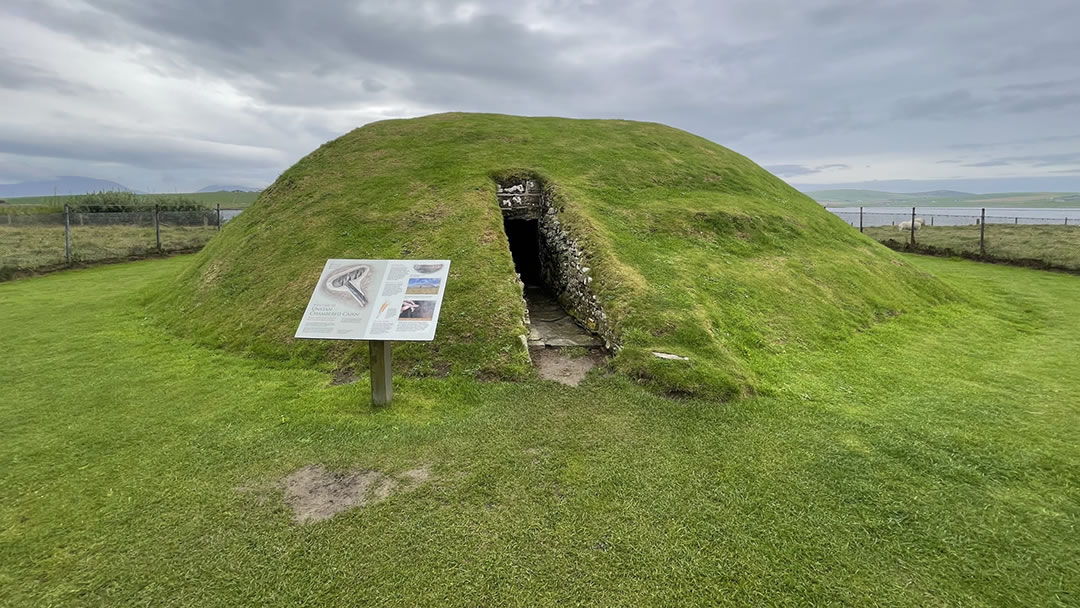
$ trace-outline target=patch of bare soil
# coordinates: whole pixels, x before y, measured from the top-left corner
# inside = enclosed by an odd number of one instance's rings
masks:
[[[430,479],[430,472],[425,466],[394,475],[389,475],[373,470],[347,471],[331,471],[320,465],[310,465],[294,472],[281,480],[280,485],[284,491],[284,500],[292,510],[294,522],[301,524],[326,520],[348,509],[357,508],[385,500],[395,493],[412,490]]]
[[[530,349],[530,355],[539,375],[544,379],[551,380],[570,386],[578,386],[585,377],[589,371],[605,362],[605,357],[600,349],[593,349],[583,356],[572,356],[565,349],[552,347],[535,347]]]
[[[330,384],[333,386],[347,384],[351,384],[357,381],[359,377],[351,367],[347,367],[334,370],[332,379]]]

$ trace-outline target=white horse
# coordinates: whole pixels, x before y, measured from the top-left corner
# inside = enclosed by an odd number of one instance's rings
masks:
[[[906,231],[910,231],[912,228],[912,221],[908,220],[909,221],[904,221],[898,224],[898,231],[902,232]],[[915,230],[918,230],[924,226],[925,222],[923,218],[915,218],[914,222],[915,226]]]

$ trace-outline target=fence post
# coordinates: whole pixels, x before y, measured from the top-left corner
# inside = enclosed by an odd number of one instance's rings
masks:
[[[72,257],[70,233],[70,209],[68,204],[65,204],[64,209],[65,240],[65,254],[66,264],[70,266],[72,263]]]
[[[1018,217],[1015,217],[1014,220],[1014,225],[1018,225]]]
[[[916,223],[915,225],[916,208],[913,206],[912,210],[910,232],[910,245],[915,246],[915,233]]]
[[[154,205],[153,215],[155,230],[156,249],[160,254],[162,249],[161,244],[160,228],[159,215],[159,204]]]
[[[219,230],[220,232],[221,226],[221,210],[220,203],[218,203],[216,208],[217,208],[216,214],[217,220],[217,230]]]
[[[981,212],[980,229],[980,256],[985,256],[985,208],[982,208]]]
[[[1064,225],[1067,226],[1068,226],[1068,217],[1065,217],[1065,220]]]
[[[864,207],[860,206],[860,213],[859,218],[860,224],[859,229],[860,227],[860,233],[864,232],[863,212],[863,208]]]

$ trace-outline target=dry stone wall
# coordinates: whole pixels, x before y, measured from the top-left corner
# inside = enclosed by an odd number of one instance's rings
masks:
[[[552,203],[552,192],[537,179],[500,184],[498,190],[499,203],[506,219],[535,219],[538,225],[540,268],[543,281],[565,310],[583,326],[603,339],[608,350],[618,349],[618,343],[607,315],[592,287],[592,270],[587,264],[587,259],[578,242],[563,226],[557,209]]]

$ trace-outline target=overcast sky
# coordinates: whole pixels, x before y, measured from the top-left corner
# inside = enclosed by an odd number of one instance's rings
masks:
[[[970,190],[1080,190],[1080,1],[1072,0],[732,0],[728,1],[544,0],[454,2],[233,0],[2,0],[0,9],[0,183],[75,174],[110,179],[144,191],[185,191],[216,183],[262,186],[319,144],[370,121],[448,111],[474,111],[658,121],[693,132],[736,150],[799,186],[862,183],[874,180],[929,180],[894,184],[897,189],[961,185]]]

